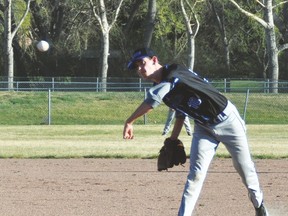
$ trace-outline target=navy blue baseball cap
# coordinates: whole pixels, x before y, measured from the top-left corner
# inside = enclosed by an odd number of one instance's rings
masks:
[[[131,69],[135,69],[135,62],[140,60],[146,57],[151,57],[156,56],[153,50],[149,48],[143,48],[135,50],[131,59],[128,63],[127,67],[131,70]]]

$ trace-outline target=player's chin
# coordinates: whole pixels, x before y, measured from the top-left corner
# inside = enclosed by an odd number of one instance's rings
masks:
[[[138,71],[138,74],[141,78],[146,79],[149,77],[147,75],[146,72],[144,72]]]
[[[146,76],[142,75],[144,74],[138,73],[139,77],[143,79],[146,79]]]
[[[141,78],[146,80],[150,80],[150,77],[146,75],[142,75],[144,76],[141,76]]]

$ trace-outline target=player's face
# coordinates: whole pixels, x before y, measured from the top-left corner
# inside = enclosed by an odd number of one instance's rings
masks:
[[[135,63],[137,72],[139,76],[145,79],[149,79],[150,76],[154,73],[155,69],[155,59],[153,58],[146,57],[140,60]]]

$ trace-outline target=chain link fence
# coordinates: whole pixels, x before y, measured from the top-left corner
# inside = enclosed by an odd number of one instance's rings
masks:
[[[112,77],[104,79],[97,77],[76,77],[35,77],[28,79],[19,78],[15,78],[13,84],[13,89],[8,89],[8,83],[6,80],[6,78],[0,77],[0,91],[5,91],[9,90],[18,91],[46,91],[49,89],[54,92],[55,91],[93,91],[97,92],[102,91],[140,91],[144,89],[152,86],[151,82],[145,81],[139,78],[116,78]]]
[[[39,91],[46,91],[50,89],[52,92],[57,91],[93,91],[97,92],[110,91],[124,92],[129,91],[141,91],[154,85],[149,81],[142,80],[141,78],[133,78],[129,77],[125,78],[109,77],[104,79],[97,77],[37,77],[27,78],[15,77],[13,83],[13,89],[8,89],[8,86],[12,86],[7,81],[8,77],[0,77],[0,91]],[[272,93],[276,91],[278,93],[288,93],[288,81],[280,80],[276,83],[272,82],[268,79],[220,79],[218,80],[210,80],[210,83],[216,87],[220,91],[224,93],[235,92],[246,92],[248,88],[251,92]],[[273,87],[277,85],[277,88]]]
[[[0,91],[0,124],[5,125],[46,125],[50,124],[54,125],[99,124],[123,124],[126,119],[145,98],[145,88],[140,91],[121,92],[71,91],[54,91],[49,90],[43,91]],[[288,93],[278,93],[276,94],[253,91],[252,90],[240,92],[223,92],[237,107],[243,118],[249,124],[288,124]],[[156,109],[137,121],[136,124],[164,124],[166,120],[168,109],[165,105],[160,105]]]
[[[24,125],[51,124],[65,125],[82,124],[123,124],[124,121],[144,99],[146,90],[152,86],[151,82],[144,81],[138,78],[107,78],[104,86],[102,78],[97,78],[46,77],[36,77],[28,79],[24,79],[15,77],[13,84],[13,90],[7,89],[8,84],[5,77],[0,77],[0,124],[10,125]],[[224,94],[237,106],[240,113],[248,124],[287,124],[288,104],[288,81],[279,81],[277,84],[277,94],[271,87],[272,83],[268,80],[228,79],[214,80],[210,83]],[[138,121],[139,124],[163,124],[166,119],[168,108],[162,105]]]

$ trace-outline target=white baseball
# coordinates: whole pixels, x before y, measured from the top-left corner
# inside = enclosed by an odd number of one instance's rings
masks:
[[[37,45],[36,44],[38,50],[42,52],[46,52],[49,48],[49,43],[43,40],[42,40],[38,42]]]

